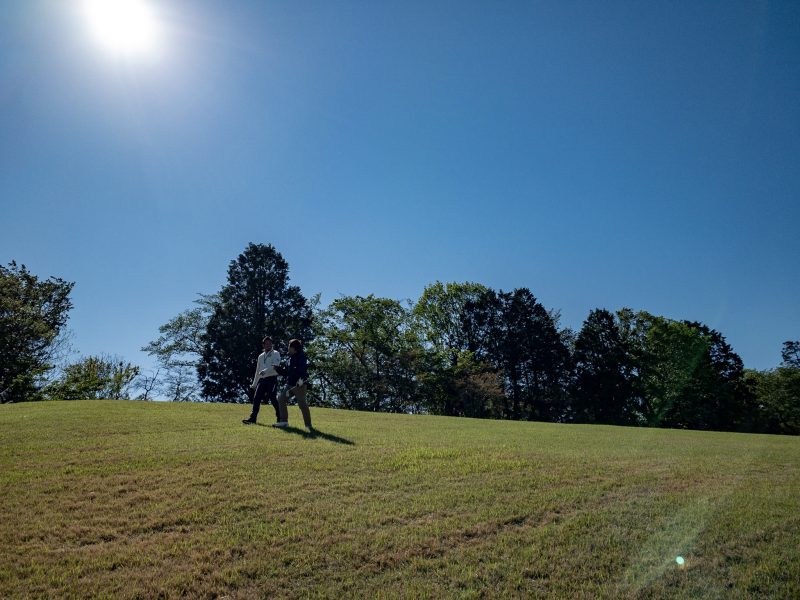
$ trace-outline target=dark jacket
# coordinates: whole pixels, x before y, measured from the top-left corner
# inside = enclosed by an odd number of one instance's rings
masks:
[[[282,375],[288,375],[288,387],[294,387],[301,378],[305,383],[308,377],[307,368],[307,359],[303,350],[301,350],[289,356],[289,362],[288,369],[284,367],[276,370]]]

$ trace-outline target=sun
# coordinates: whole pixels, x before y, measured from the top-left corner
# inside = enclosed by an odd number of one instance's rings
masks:
[[[155,55],[159,49],[160,41],[159,23],[152,5],[146,0],[84,0],[84,12],[90,29],[95,39],[107,52],[123,57],[141,57]]]

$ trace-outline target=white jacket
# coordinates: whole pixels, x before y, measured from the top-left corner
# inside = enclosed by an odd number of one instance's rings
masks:
[[[269,353],[263,352],[258,356],[256,371],[253,379],[252,386],[255,387],[260,379],[264,377],[275,376],[279,374],[274,370],[275,365],[279,365],[281,360],[279,352],[273,349]]]

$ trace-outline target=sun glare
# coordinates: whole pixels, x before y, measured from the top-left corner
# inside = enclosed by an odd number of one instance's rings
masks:
[[[91,31],[95,38],[107,51],[120,56],[133,57],[152,55],[157,52],[160,40],[158,22],[152,6],[145,0],[84,0],[84,10]]]

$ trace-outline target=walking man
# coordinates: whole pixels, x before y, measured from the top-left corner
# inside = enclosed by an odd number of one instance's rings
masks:
[[[288,420],[287,401],[290,396],[294,397],[297,402],[303,416],[305,426],[309,431],[313,431],[309,408],[305,398],[307,390],[307,360],[301,340],[293,339],[289,343],[288,351],[289,359],[288,369],[284,367],[278,368],[278,373],[287,375],[287,386],[281,393],[278,400],[280,409],[280,420],[273,426],[282,427],[288,426]]]
[[[250,417],[242,421],[245,424],[255,424],[257,419],[261,403],[264,397],[268,397],[275,410],[276,420],[280,422],[280,411],[276,396],[278,372],[274,368],[280,364],[280,353],[273,349],[273,343],[271,337],[265,336],[262,341],[264,352],[258,356],[256,371],[253,381],[250,387],[254,390],[252,411]]]

